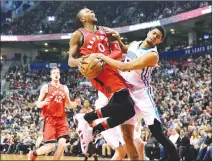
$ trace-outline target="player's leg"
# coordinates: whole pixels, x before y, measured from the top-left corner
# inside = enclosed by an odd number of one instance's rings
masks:
[[[103,118],[108,117],[113,119],[108,119],[107,123],[108,127],[103,127],[101,124],[97,125],[93,131],[97,131],[98,130],[100,132],[106,130],[104,129],[112,128],[116,126],[129,119],[135,115],[135,112],[133,106],[134,104],[130,96],[129,97],[129,92],[126,90],[121,90],[123,91],[116,92],[110,100],[108,104],[100,109],[93,111],[84,115],[84,119],[88,122],[89,122],[93,121],[99,118]],[[119,113],[119,117],[117,117],[118,115]]]
[[[110,159],[113,160],[123,160],[125,158],[126,154],[126,149],[124,145],[125,144],[122,134],[120,126],[118,126],[113,128],[106,130],[108,131],[104,131],[101,133],[103,137],[109,146],[114,150],[115,150],[115,152],[112,158]],[[99,123],[99,118],[97,121],[96,119],[96,123]]]
[[[42,146],[36,150],[32,151],[29,152],[28,156],[28,160],[32,160],[32,161],[36,159],[36,157],[40,155],[47,154],[52,151],[53,151],[56,145],[56,136],[55,138],[56,131],[54,123],[54,120],[51,118],[47,118],[49,119],[45,119],[44,122],[43,130],[43,134],[45,145]]]
[[[124,145],[121,145],[113,150],[115,150],[115,152],[112,158],[110,159],[113,160],[123,160],[125,158],[126,154],[126,149]]]
[[[124,142],[125,140],[126,149],[128,156],[131,160],[137,160],[139,159],[138,154],[136,147],[134,143],[134,125],[127,124],[123,124],[122,123],[121,128],[123,134]]]
[[[64,148],[66,145],[66,141],[68,141],[64,138],[60,138],[58,141],[57,149],[56,150],[54,154],[54,158],[53,156],[54,160],[60,160],[60,159],[64,152]]]
[[[89,142],[93,141],[93,136],[97,134],[110,128],[112,128],[121,124],[135,115],[134,104],[134,103],[129,94],[128,90],[123,90],[114,94],[110,101],[107,105],[102,108],[84,115],[83,116],[79,114],[74,118],[76,121],[78,125],[77,126],[77,131],[79,136],[82,141],[83,146],[82,151],[85,152],[87,151]],[[92,128],[88,124],[95,120],[101,118],[106,118],[104,117],[108,117],[108,119],[98,124]],[[119,113],[119,118],[118,116]]]
[[[69,133],[68,129],[68,125],[65,117],[63,118],[61,118],[57,119],[56,128],[57,126],[56,131],[56,136],[58,141],[58,145],[56,151],[54,155],[54,160],[60,160],[60,159],[64,152],[64,148],[66,145],[66,141],[69,140],[69,136],[68,133]]]
[[[107,143],[115,152],[111,160],[123,160],[125,158],[126,154],[126,149],[124,145],[125,144],[123,139],[122,134],[120,127],[121,126],[117,126],[117,127],[112,128],[102,132],[103,133],[101,133]],[[108,104],[108,100],[104,94],[100,92],[98,92],[98,99],[96,100],[95,105],[96,109],[103,107]],[[101,118],[103,119],[99,119],[95,120],[95,124],[98,124],[104,120],[106,120],[106,118]]]
[[[145,147],[143,142],[141,138],[138,138],[134,140],[134,143],[136,147],[137,151],[139,155],[139,160],[145,160]]]
[[[130,92],[133,99],[134,100],[136,101],[136,105],[139,109],[141,112],[142,116],[149,128],[152,133],[152,134],[160,144],[164,146],[165,149],[168,153],[172,161],[180,161],[180,159],[175,147],[171,141],[164,135],[162,128],[160,119],[157,108],[151,95],[150,90],[149,88],[145,89],[144,89],[133,91]]]
[[[152,134],[156,139],[165,149],[168,154],[171,161],[180,161],[180,159],[175,147],[173,143],[167,138],[163,132],[161,125],[161,124],[156,118],[153,125],[149,125],[149,128]]]

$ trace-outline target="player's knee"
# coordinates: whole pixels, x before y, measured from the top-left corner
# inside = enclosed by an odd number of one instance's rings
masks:
[[[144,144],[142,140],[138,138],[139,139],[134,140],[134,143],[137,148],[144,149],[145,145],[144,147]]]
[[[127,132],[123,132],[123,137],[125,142],[129,142],[133,143],[134,142],[133,135]]]
[[[123,160],[124,159],[126,155],[126,151],[124,146],[120,146],[119,149],[117,149],[116,153],[117,151],[117,160]]]
[[[49,150],[49,151],[53,151],[55,148],[56,144],[54,143],[49,143],[46,145]]]
[[[58,147],[63,147],[63,149],[66,145],[66,139],[64,138],[60,138],[58,141]]]

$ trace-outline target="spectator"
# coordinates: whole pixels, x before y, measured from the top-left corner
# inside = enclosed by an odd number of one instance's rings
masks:
[[[199,161],[203,158],[205,153],[206,153],[207,149],[207,148],[212,142],[212,133],[210,132],[208,132],[207,136],[204,141],[201,142],[201,143],[197,157],[197,160]]]
[[[187,161],[193,161],[192,159],[192,155],[186,153],[190,151],[188,150],[190,145],[190,140],[187,135],[186,135],[184,130],[180,130],[180,135],[176,143],[180,158],[182,158],[188,156],[187,159]]]

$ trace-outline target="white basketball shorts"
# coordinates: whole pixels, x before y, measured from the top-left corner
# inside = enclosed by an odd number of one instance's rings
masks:
[[[101,133],[107,143],[108,144],[110,145],[112,149],[118,148],[120,145],[124,145],[125,143],[123,137],[122,130],[121,132],[120,126],[115,126],[117,127],[112,128],[102,132],[103,133]],[[104,94],[100,92],[98,92],[98,98],[95,103],[96,110],[97,109],[102,108],[104,106],[108,103],[108,100]],[[104,118],[102,119],[98,119],[94,122],[97,124],[107,119],[108,118]],[[140,135],[136,131],[135,129],[134,134],[135,134],[134,139],[140,138]]]
[[[151,94],[151,88],[149,87],[142,88],[138,88],[133,86],[134,87],[129,88],[130,95],[134,101],[135,103],[135,110],[137,115],[140,114],[144,120],[147,126],[149,125],[153,125],[154,124],[154,120],[156,119],[160,122],[161,122],[159,114],[155,103]],[[125,122],[128,123],[128,122],[129,121]]]

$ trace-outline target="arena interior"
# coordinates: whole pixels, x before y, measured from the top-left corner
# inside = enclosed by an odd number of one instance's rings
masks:
[[[75,20],[76,15],[80,9],[86,7],[93,10],[98,20],[97,25],[104,26],[114,29],[120,33],[122,41],[126,44],[144,39],[150,28],[159,25],[163,25],[167,32],[166,40],[157,47],[160,55],[160,60],[153,74],[152,83],[154,94],[154,100],[157,105],[165,133],[176,147],[182,161],[212,161],[212,155],[212,1],[206,1],[99,1],[23,1],[1,1],[1,62],[0,66],[1,72],[1,141],[0,146],[1,160],[27,160],[27,155],[29,151],[44,145],[42,128],[43,122],[40,111],[35,104],[38,98],[41,86],[50,81],[50,69],[55,66],[61,69],[61,83],[68,86],[71,100],[79,103],[75,110],[66,109],[67,119],[69,126],[69,133],[71,138],[66,144],[62,160],[85,160],[84,155],[81,150],[80,142],[72,116],[83,108],[85,99],[89,101],[90,107],[94,109],[94,104],[97,97],[97,92],[91,85],[88,78],[83,77],[77,68],[68,67],[69,47],[69,42],[73,32],[80,27]],[[142,119],[141,138],[145,143],[145,150],[146,158],[152,160],[166,160],[162,147],[152,136]],[[98,160],[108,160],[112,157],[114,152],[101,135],[98,135],[92,143],[96,149],[96,153]],[[38,160],[53,160],[54,151],[48,154],[38,157]],[[185,142],[181,142],[182,136],[185,138]],[[88,160],[93,160],[92,156]]]

